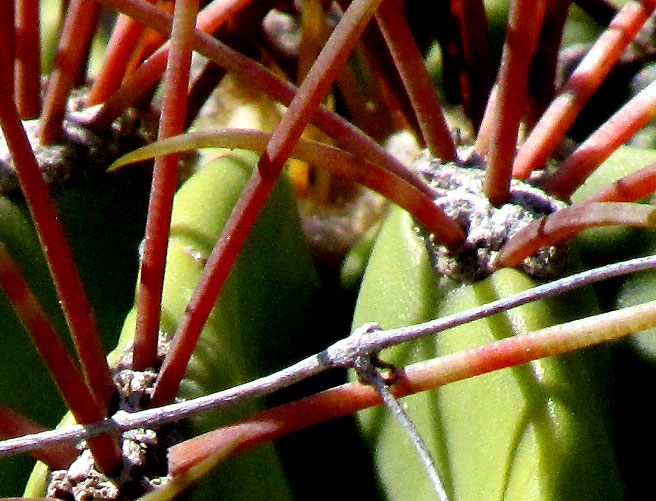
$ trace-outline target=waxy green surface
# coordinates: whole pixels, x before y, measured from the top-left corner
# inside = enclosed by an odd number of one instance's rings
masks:
[[[606,430],[607,410],[600,382],[609,380],[599,359],[604,354],[585,351],[555,358],[549,358],[475,377],[403,399],[403,403],[432,451],[454,500],[538,499],[543,500],[581,499],[618,499],[622,497],[621,479]],[[458,312],[530,288],[534,283],[517,270],[504,269],[474,285],[461,285],[437,276],[430,266],[423,242],[414,230],[411,217],[394,207],[385,221],[366,270],[355,314],[353,327],[375,320],[386,329],[416,323]],[[534,303],[381,352],[382,358],[399,366],[525,333],[570,319],[571,311],[564,297]],[[360,413],[363,433],[369,438],[381,481],[389,499],[435,499],[435,494],[409,440],[384,408],[380,407]],[[595,302],[588,292],[578,291],[576,309],[586,315],[596,310]]]
[[[302,235],[290,186],[284,180],[279,182],[250,236],[211,314],[189,365],[178,396],[182,398],[191,398],[236,385],[290,363],[300,337],[307,336],[313,299],[318,287],[318,280]],[[184,312],[209,255],[244,185],[251,174],[256,157],[245,152],[224,157],[203,167],[183,185],[175,197],[163,294],[161,329],[172,334]],[[272,444],[266,445],[228,459],[207,475],[193,491],[196,499],[292,499],[283,467]],[[193,434],[201,433],[247,416],[261,408],[262,402],[249,402],[224,410],[207,413],[191,420]],[[132,342],[136,312],[132,310],[126,318],[118,345],[108,358],[112,364]],[[43,495],[33,485],[28,494]],[[156,499],[167,499],[163,494]]]

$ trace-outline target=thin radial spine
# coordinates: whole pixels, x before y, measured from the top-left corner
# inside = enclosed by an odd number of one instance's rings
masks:
[[[39,116],[41,108],[41,65],[40,61],[41,55],[39,17],[39,0],[23,0],[15,3],[16,13],[16,69],[15,100],[18,106],[21,119],[31,119]]]
[[[0,19],[0,42],[2,49],[0,52],[0,63],[4,67],[13,69],[11,71],[2,75],[6,80],[5,84],[8,90],[13,94],[15,89],[14,80],[14,68],[16,52],[16,42],[17,32],[15,22],[15,9],[13,0],[0,0],[0,8],[3,14]]]
[[[133,358],[133,367],[138,370],[154,366],[157,358],[157,347],[159,331],[161,301],[174,193],[177,187],[178,153],[157,157],[155,163],[149,208],[140,284],[137,301],[137,317]],[[195,26],[199,0],[181,0],[176,3],[171,38],[171,45],[165,83],[165,95],[162,108],[159,132],[160,139],[179,134],[184,131],[187,93],[191,61],[191,39]]]
[[[23,416],[10,409],[0,405],[0,438],[4,439],[14,437],[43,432],[46,428]],[[52,468],[57,469],[62,469],[68,467],[78,454],[79,452],[73,443],[65,443],[47,446],[40,449],[36,449],[30,453],[35,458],[43,462]]]
[[[597,193],[583,200],[584,203],[593,202],[634,202],[639,200],[644,197],[656,192],[656,162],[645,167],[614,182],[610,185],[602,189]]]
[[[41,241],[52,277],[87,380],[106,412],[115,391],[114,385],[91,306],[85,291],[62,226],[26,134],[11,96],[0,82],[0,123],[16,166],[20,184]]]
[[[517,266],[522,261],[543,246],[556,244],[570,238],[581,231],[587,228],[615,225],[620,225],[640,227],[653,227],[656,222],[656,209],[649,205],[631,203],[609,202],[587,202],[575,204],[531,223],[517,232],[504,246],[498,256],[496,264],[497,268]]]
[[[314,65],[318,70],[309,73],[274,132],[265,151],[237,203],[204,269],[202,276],[176,332],[169,352],[164,361],[153,396],[153,405],[161,405],[170,402],[176,394],[186,366],[200,335],[202,329],[243,244],[294,146],[332,83],[340,66],[344,63],[357,39],[373,14],[380,0],[355,0],[346,11]]]
[[[491,62],[488,23],[484,4],[482,0],[464,0],[460,2],[451,2],[451,8],[459,9],[451,14],[458,20],[462,39],[460,44],[464,61],[466,75],[469,113],[472,118],[475,129],[479,128],[491,90],[494,77]]]
[[[312,118],[314,123],[332,137],[339,138],[341,144],[352,153],[384,168],[406,180],[427,194],[432,196],[432,189],[414,173],[399,161],[389,154],[377,143],[347,121],[323,107],[319,107]],[[274,99],[285,105],[289,105],[298,89],[277,77],[271,72],[258,63],[235,51],[208,35],[197,30],[194,37],[194,49],[229,71],[239,74]],[[171,17],[141,0],[100,0],[106,4],[161,32],[168,33],[171,27]],[[92,128],[103,129],[120,114],[118,106],[113,113],[98,112],[103,117],[92,122]],[[118,92],[123,94],[123,99],[128,99],[131,93],[139,88],[136,84],[130,91],[123,86]],[[142,78],[152,78],[151,67],[147,72],[145,66],[148,62],[139,68],[144,68]],[[452,231],[457,231],[452,220],[447,227]]]
[[[513,175],[525,179],[534,170],[543,166],[550,154],[554,151],[581,110],[609,72],[624,50],[647,20],[656,7],[656,2],[649,0],[643,2],[631,1],[626,4],[613,20],[608,28],[597,40],[570,77],[565,87],[543,114],[533,130],[519,150],[513,166]]]
[[[415,448],[419,458],[422,462],[437,496],[440,501],[449,501],[444,481],[439,471],[426,442],[420,434],[414,423],[404,408],[389,388],[387,383],[374,366],[370,359],[366,359],[363,365],[359,363],[356,369],[361,379],[365,377],[365,382],[375,388],[379,394],[384,404],[395,418],[408,437]]]
[[[522,335],[509,338],[407,366],[398,371],[398,377],[390,389],[397,398],[429,390],[464,379],[549,356],[554,356],[613,340],[656,325],[656,300],[638,306],[630,307],[559,325]],[[344,416],[382,403],[382,399],[378,392],[371,386],[353,382],[264,411],[245,420],[204,434],[172,447],[169,453],[169,460],[174,474],[181,474],[190,467],[216,455],[227,455],[226,449],[232,454],[332,418]]]
[[[334,347],[348,340],[342,340],[326,350],[278,372],[232,388],[184,402],[172,404],[159,408],[132,413],[86,427],[76,425],[0,442],[0,457],[31,450],[40,446],[68,440],[76,441],[104,433],[118,433],[139,427],[159,425],[196,415],[204,411],[228,406],[250,398],[265,396],[327,370],[348,364],[351,358],[338,355],[339,363],[328,355]],[[603,266],[550,282],[469,310],[413,326],[375,332],[366,337],[370,345],[369,354],[376,353],[385,348],[505,311],[517,306],[565,292],[603,280],[656,268],[656,256],[649,256]],[[267,424],[276,423],[275,427],[269,426],[268,435],[260,440],[254,439],[256,444],[322,421],[328,411],[334,418],[380,403],[375,392],[369,392],[374,400],[354,410],[345,409],[343,415],[341,409],[351,404],[345,400],[354,395],[340,387],[311,397],[265,411],[270,417],[263,419]],[[635,316],[645,308],[650,312],[656,305],[641,305],[627,309],[602,315],[606,323],[612,325],[620,318],[620,328],[613,335],[618,337],[647,327],[630,322],[642,321]],[[432,378],[432,369],[424,370],[426,361],[404,368],[404,374],[410,382],[417,380],[407,376],[416,372]],[[605,333],[592,339],[582,340],[583,346],[570,346],[572,350],[609,340]],[[203,449],[208,452],[212,447],[208,439],[210,433],[193,439],[208,446]],[[321,410],[313,412],[306,412],[304,401],[314,401]],[[296,416],[298,427],[293,427],[292,422],[276,418],[287,413],[291,417]],[[402,379],[395,386],[396,396],[404,396]],[[310,415],[315,415],[315,421],[308,421]],[[438,384],[446,384],[451,381],[441,380]],[[190,440],[179,445],[183,448]],[[326,399],[323,395],[336,395]],[[256,420],[264,416],[260,413]]]
[[[92,129],[97,129],[101,130],[107,127],[129,106],[144,92],[157,82],[165,71],[171,43],[166,42],[152,54],[145,62],[135,69],[124,84],[119,87],[110,95],[103,99],[104,105],[92,120],[90,125]],[[210,33],[216,30],[241,8],[253,0],[232,0],[228,2],[212,2],[200,11],[197,17],[196,29],[202,32]],[[166,13],[157,10],[159,17],[165,16],[170,19],[168,25],[172,27],[172,21]],[[138,17],[134,18],[126,14],[122,15],[132,22],[139,22]],[[165,34],[170,30],[160,30]],[[153,10],[148,13],[153,14]]]
[[[94,0],[72,0],[67,13],[59,43],[55,67],[51,72],[46,93],[39,134],[42,144],[51,144],[58,138],[62,131],[62,125],[66,110],[67,101],[81,67],[86,60],[89,43],[94,34],[100,11],[100,4]]]
[[[507,202],[509,196],[512,173],[512,164],[515,154],[520,121],[524,112],[528,87],[528,78],[530,63],[535,50],[546,7],[546,1],[513,0],[511,7],[508,32],[504,46],[500,71],[497,81],[498,88],[495,101],[488,104],[483,122],[488,121],[487,114],[492,113],[494,125],[487,150],[487,169],[483,191],[492,204],[497,206]]]
[[[421,129],[423,139],[431,155],[447,162],[456,160],[457,156],[455,144],[452,138],[434,85],[426,68],[422,57],[403,14],[402,3],[396,0],[386,0],[381,5],[376,15],[377,20],[405,86]]]
[[[332,173],[368,187],[413,214],[417,221],[430,230],[443,224],[443,213],[434,202],[434,198],[428,196],[413,185],[374,164],[369,163],[339,148],[315,141],[300,139],[292,152],[291,156]],[[214,148],[243,149],[264,152],[272,134],[258,130],[229,128],[212,131],[198,131],[160,141],[127,154],[111,166],[110,171],[128,164],[146,160],[158,155],[204,148]]]
[[[529,83],[529,94],[530,98],[526,121],[527,129],[531,130],[550,103],[554,99],[559,54],[563,39],[563,34],[569,11],[570,0],[555,0],[547,4],[545,16],[540,34],[540,40],[531,64]]]
[[[21,273],[4,246],[0,243],[0,283],[20,320],[29,334],[50,371],[64,399],[78,422],[84,424],[90,424],[98,421],[104,417],[106,411],[86,384],[49,319],[32,293]],[[116,443],[108,436],[100,436],[89,441],[89,446],[103,471],[110,471],[120,462],[121,452]]]
[[[653,82],[644,89],[623,106],[583,142],[572,155],[559,165],[557,170],[543,181],[542,186],[547,192],[564,200],[568,200],[574,192],[588,177],[594,170],[616,150],[625,143],[639,130],[656,116],[656,82]]]
[[[119,88],[131,56],[143,31],[143,25],[124,15],[119,15],[107,46],[107,59],[100,72],[93,83],[88,93],[86,105],[91,106],[104,102]]]

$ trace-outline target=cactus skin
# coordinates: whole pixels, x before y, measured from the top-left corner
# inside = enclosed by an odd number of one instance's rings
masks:
[[[0,313],[3,347],[0,351],[0,364],[3,374],[0,380],[0,399],[1,403],[45,424],[55,425],[64,410],[64,406],[57,389],[46,367],[41,360],[31,341],[0,287]],[[57,303],[57,298],[36,233],[23,207],[3,196],[0,200],[0,239],[6,246],[14,261],[18,263],[35,291],[41,303],[51,316],[60,330],[66,325]],[[0,459],[0,496],[18,495],[34,462],[28,455]],[[26,377],[25,367],[29,367],[30,377]]]
[[[291,187],[283,180],[278,183],[237,261],[202,334],[186,373],[178,397],[191,398],[236,385],[292,362],[307,335],[313,303],[319,287],[317,276],[301,232]],[[240,152],[216,160],[203,167],[182,186],[175,197],[163,293],[161,329],[170,333],[174,331],[203,269],[204,264],[256,162],[256,156]],[[194,499],[258,499],[285,500],[293,498],[283,466],[273,445],[266,445],[229,459],[207,474],[192,491]],[[262,402],[250,401],[225,410],[210,412],[189,420],[193,435],[201,433],[244,417],[262,408]],[[112,365],[132,343],[136,314],[134,307],[127,315],[117,347],[108,357]],[[28,495],[42,495],[43,491],[35,488],[38,482],[33,478]],[[43,469],[35,475],[41,478]]]
[[[599,384],[609,379],[604,373],[604,347],[538,361],[476,377],[404,399],[410,414],[437,460],[454,500],[536,499],[545,500],[580,499],[622,499],[622,484],[606,428],[608,400]],[[413,229],[411,217],[399,209],[393,209],[384,224],[366,270],[355,314],[353,327],[375,320],[388,329],[446,315],[524,290],[534,285],[530,279],[516,270],[504,269],[475,284],[463,285],[435,276],[422,242]],[[565,297],[533,303],[383,352],[382,358],[399,366],[545,327],[571,318],[572,311]],[[360,418],[363,433],[369,438],[380,478],[389,499],[434,499],[435,495],[412,447],[383,408],[362,411]],[[594,297],[587,291],[577,293],[575,310],[588,314],[596,309]]]
[[[79,271],[92,304],[104,345],[108,348],[115,345],[126,311],[130,307],[137,267],[135,247],[143,236],[148,200],[149,174],[143,169],[138,168],[106,176],[90,175],[73,176],[64,182],[51,186],[53,197],[77,262]],[[3,372],[0,381],[0,402],[21,412],[45,426],[56,426],[66,408],[48,371],[0,289],[0,324],[5,345],[0,354],[0,366]],[[3,195],[0,199],[0,238],[22,271],[35,294],[69,347],[73,350],[66,324],[39,240],[24,202],[14,195]],[[19,496],[35,462],[28,455],[21,455],[0,459],[0,496]],[[26,378],[26,367],[30,368]]]

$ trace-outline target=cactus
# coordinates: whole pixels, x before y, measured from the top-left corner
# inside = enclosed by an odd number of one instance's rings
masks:
[[[139,0],[100,0],[119,13],[110,38],[97,28],[101,4],[93,0],[74,0],[62,14],[56,50],[44,46],[48,79],[41,82],[37,1],[17,2],[0,23],[0,120],[7,148],[0,148],[2,268],[6,296],[0,304],[0,321],[11,340],[1,357],[4,377],[0,390],[0,435],[7,438],[54,426],[65,409],[26,339],[31,334],[76,421],[87,425],[115,414],[118,397],[111,370],[119,363],[140,371],[158,368],[152,396],[141,404],[154,408],[268,374],[344,338],[359,279],[365,273],[353,328],[372,318],[386,327],[415,324],[457,309],[502,296],[560,275],[652,251],[654,211],[646,198],[656,190],[652,150],[645,149],[654,115],[653,84],[644,84],[654,44],[649,21],[655,2],[628,2],[620,8],[595,0],[570,13],[566,2],[449,2],[437,5],[386,0],[275,2],[150,3]],[[410,397],[408,405],[429,444],[436,421],[442,425],[437,460],[453,499],[516,493],[520,497],[593,496],[601,470],[607,472],[609,496],[641,497],[648,477],[630,457],[640,445],[630,426],[633,406],[610,407],[607,399],[627,391],[607,373],[630,375],[640,359],[629,343],[542,360]],[[372,391],[354,383],[323,394],[319,385],[280,397],[241,403],[239,408],[208,412],[183,421],[191,435],[207,431],[229,448],[198,452],[206,434],[166,448],[177,464],[158,451],[162,473],[170,466],[169,492],[193,483],[186,465],[207,466],[203,458],[226,459],[215,471],[224,472],[240,460],[231,453],[347,411],[329,396],[344,392],[357,408],[355,392]],[[637,301],[649,308],[650,282],[619,279],[586,289],[573,297],[597,297],[561,313],[568,299],[546,300],[459,329],[480,343],[573,318],[586,319],[590,330],[602,330],[597,312]],[[467,211],[439,200],[446,183],[451,168],[468,170],[480,189],[464,198],[506,210],[520,179],[527,179],[549,209],[487,250],[472,243],[479,228]],[[322,457],[335,479],[354,474],[309,440],[299,439],[294,454],[277,456],[271,443],[262,448],[276,488],[264,488],[237,473],[208,474],[204,487],[227,496],[307,497],[316,483],[307,457]],[[546,405],[531,399],[544,388],[531,368],[538,368],[566,394],[577,392],[584,405],[556,402],[546,419],[559,433],[547,448],[537,427],[512,443],[519,411],[507,401],[497,409],[504,423],[473,441],[465,425],[485,428],[478,419],[489,410],[468,419],[458,406],[484,404],[460,387],[502,400],[525,383],[533,389],[516,398],[540,412]],[[387,415],[369,409],[357,441],[318,433],[344,457],[361,438],[383,444],[370,459],[381,475],[380,496],[395,497],[425,486],[420,468],[401,478],[396,458],[389,458]],[[88,439],[92,459],[114,485],[116,475],[128,462],[114,441],[104,434]],[[17,496],[31,467],[21,459],[0,459],[0,494]],[[148,166],[107,173],[108,164],[145,143],[156,149],[152,178]],[[163,151],[175,142],[240,150],[193,174],[202,153],[180,156],[181,147]],[[451,333],[415,342],[432,357],[460,347]],[[51,464],[71,463],[69,442],[35,452]],[[61,355],[69,361],[54,364],[36,320],[46,332],[62,334]],[[524,274],[538,269],[565,245],[571,251],[558,268],[529,279]],[[518,460],[501,472],[479,460],[485,447],[495,447],[490,457]],[[205,242],[182,232],[193,220],[214,225]],[[209,196],[211,171],[231,179],[215,189],[229,194],[215,203]],[[398,345],[380,355],[398,365],[415,360]],[[235,368],[201,366],[205,348],[210,360],[234,358]],[[358,474],[367,495],[375,479],[367,465]],[[598,444],[598,457],[577,463],[576,454],[589,458],[588,439]],[[151,489],[128,482],[124,496],[134,497]],[[171,336],[170,356],[158,356],[158,343]],[[108,50],[98,58],[90,49],[93,38]],[[592,429],[604,415],[615,429]],[[504,319],[522,317],[526,325],[509,327]],[[218,132],[171,137],[206,127]],[[400,130],[421,146],[396,141]],[[336,371],[330,385],[346,380],[345,371]],[[211,60],[190,63],[193,50]],[[260,424],[273,415],[277,432]],[[32,476],[36,484],[45,478],[42,466]],[[295,199],[280,178],[289,175]],[[301,217],[302,239],[294,211],[295,202]],[[305,398],[269,409],[283,399]],[[308,410],[306,401],[329,403]],[[338,269],[346,257],[341,289]],[[587,479],[573,484],[566,473]],[[267,331],[288,333],[290,342]],[[266,219],[280,208],[281,220]],[[372,415],[381,429],[370,430]],[[439,278],[456,270],[458,278]]]

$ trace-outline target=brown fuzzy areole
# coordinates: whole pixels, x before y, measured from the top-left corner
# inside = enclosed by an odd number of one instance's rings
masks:
[[[111,129],[101,134],[94,133],[86,127],[86,122],[92,118],[98,107],[84,108],[87,88],[77,90],[68,102],[68,111],[63,123],[63,135],[57,143],[43,146],[38,136],[40,119],[24,120],[23,124],[44,177],[49,183],[64,180],[84,167],[86,174],[102,174],[114,159],[150,142],[154,139],[153,117],[146,112],[133,110],[126,112],[112,125]],[[19,181],[14,167],[11,153],[8,149],[1,130],[0,133],[0,192],[5,193],[19,189]]]
[[[567,207],[565,203],[548,195],[528,182],[512,179],[509,203],[496,207],[482,194],[485,172],[481,166],[483,161],[473,154],[462,166],[451,163],[444,164],[424,153],[413,164],[413,168],[420,172],[438,192],[436,203],[449,215],[458,221],[465,230],[467,237],[464,243],[458,250],[452,251],[435,241],[434,235],[418,228],[426,242],[432,263],[437,272],[461,282],[471,283],[484,278],[495,271],[495,260],[504,244],[521,229],[533,221]],[[565,249],[551,245],[543,247],[535,254],[525,259],[519,267],[530,276],[537,279],[548,279],[558,275],[565,261]]]
[[[120,471],[116,476],[111,478],[97,470],[92,455],[83,441],[80,454],[67,470],[58,470],[51,472],[45,496],[60,499],[80,501],[89,499],[108,501],[126,501],[135,499],[163,484],[169,479],[168,472],[167,454],[169,447],[185,439],[185,422],[180,422],[161,426],[156,429],[140,428],[127,431],[122,435],[122,445],[123,459]],[[170,335],[160,332],[158,351],[158,367],[141,371],[131,369],[132,345],[123,352],[114,371],[114,379],[118,392],[117,412],[136,412],[150,407],[150,402],[160,365],[170,345]]]

